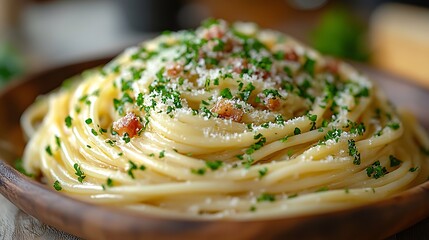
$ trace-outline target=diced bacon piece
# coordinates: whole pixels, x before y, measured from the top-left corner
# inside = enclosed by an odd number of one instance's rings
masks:
[[[279,110],[279,109],[281,105],[280,100],[277,98],[270,98],[265,101],[266,106],[269,110],[274,111]]]
[[[166,69],[166,72],[168,76],[172,77],[176,77],[183,73],[183,65],[175,63],[174,64],[168,65]]]
[[[244,113],[243,110],[239,109],[235,107],[234,106],[232,102],[228,101],[222,99],[215,104],[211,110],[212,112],[217,113],[220,118],[229,119],[231,119],[236,122],[240,122]]]
[[[294,50],[290,50],[286,52],[285,53],[284,58],[285,60],[294,61],[298,61],[299,59],[299,57]]]
[[[212,39],[217,38],[219,39],[223,37],[225,33],[223,29],[218,25],[213,25],[206,29],[205,30],[204,34],[203,32],[203,37],[208,40]]]
[[[143,127],[138,118],[134,113],[130,112],[128,112],[125,116],[119,119],[113,123],[113,129],[120,135],[124,135],[126,132],[130,138],[134,137],[142,128]]]
[[[226,52],[231,52],[233,49],[235,44],[236,46],[237,42],[236,44],[232,39],[228,38],[225,43],[223,51]]]
[[[340,62],[339,61],[334,59],[329,59],[331,60],[328,60],[326,64],[325,69],[327,71],[334,74],[338,74]]]
[[[267,78],[271,77],[271,73],[268,71],[262,70],[258,70],[254,72],[256,73],[255,74],[263,78],[263,79],[267,79]]]

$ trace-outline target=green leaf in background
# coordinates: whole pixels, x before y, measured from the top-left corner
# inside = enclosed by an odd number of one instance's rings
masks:
[[[346,9],[347,8],[337,6],[329,9],[324,13],[323,13],[319,24],[312,33],[311,40],[312,45],[318,50],[323,53],[337,57],[360,61],[367,61],[369,57],[369,53],[366,41],[366,35],[367,29],[354,18],[351,12]]]
[[[0,87],[1,87],[7,83],[8,81],[17,76],[23,72],[23,66],[22,61],[19,57],[18,51],[11,46],[10,44],[2,42],[0,42]]]

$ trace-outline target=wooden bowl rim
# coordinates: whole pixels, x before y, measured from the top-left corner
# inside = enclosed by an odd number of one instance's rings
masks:
[[[255,228],[254,236],[263,237],[260,229],[270,230],[270,228],[276,229],[267,235],[275,238],[287,236],[299,236],[297,234],[316,229],[309,237],[324,233],[323,228],[336,228],[336,224],[355,219],[363,219],[367,216],[371,218],[358,226],[373,226],[379,219],[375,215],[389,213],[388,209],[395,209],[396,213],[392,213],[392,217],[413,212],[413,218],[405,220],[399,220],[393,225],[391,220],[385,224],[379,223],[375,229],[382,227],[387,228],[377,235],[372,234],[373,237],[385,238],[429,216],[429,205],[424,203],[429,200],[429,182],[425,182],[393,197],[370,204],[332,212],[301,216],[283,217],[273,219],[255,220],[233,220],[229,219],[217,220],[197,220],[168,218],[145,215],[128,210],[96,205],[78,200],[57,192],[38,182],[25,176],[14,169],[6,160],[0,159],[0,192],[20,209],[47,224],[74,235],[85,238],[116,239],[126,236],[137,239],[143,237],[156,237],[160,239],[166,239],[177,236],[193,237],[200,237],[234,239],[243,238],[236,235],[229,235],[241,229]],[[0,98],[5,94],[13,89],[52,73],[84,65],[93,65],[97,63],[106,62],[112,58],[104,58],[64,66],[39,72],[39,73],[25,77],[9,85],[0,91]],[[325,236],[337,236],[334,232]],[[345,236],[355,238],[356,236],[346,234]]]

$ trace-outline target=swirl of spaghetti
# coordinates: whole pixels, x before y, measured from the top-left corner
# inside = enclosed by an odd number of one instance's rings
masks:
[[[29,140],[22,157],[25,170],[41,177],[42,181],[67,195],[99,204],[118,206],[138,210],[148,214],[186,218],[208,218],[258,219],[309,214],[337,210],[365,204],[392,196],[427,180],[429,173],[428,160],[429,138],[411,114],[399,113],[370,80],[346,63],[323,56],[286,35],[275,31],[262,29],[251,23],[235,23],[231,25],[222,20],[210,19],[194,31],[183,31],[168,33],[129,49],[101,68],[86,71],[59,89],[39,99],[22,115],[22,126]]]

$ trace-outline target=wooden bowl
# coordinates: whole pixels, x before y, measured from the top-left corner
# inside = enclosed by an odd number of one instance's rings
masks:
[[[21,155],[25,144],[19,124],[19,119],[23,111],[41,94],[46,93],[58,86],[65,79],[81,72],[86,69],[106,63],[110,59],[101,59],[66,66],[28,76],[0,91],[0,192],[20,209],[47,224],[80,237],[88,239],[221,239],[359,239],[379,239],[388,237],[408,227],[429,216],[429,181],[392,198],[372,204],[335,212],[299,217],[287,217],[278,219],[241,221],[233,220],[198,221],[150,217],[143,214],[121,209],[98,206],[68,197],[24,176],[12,167],[15,159]],[[428,129],[429,123],[429,92],[399,79],[361,65],[357,67],[378,82],[378,83],[397,106],[405,107],[415,113],[423,125]]]

